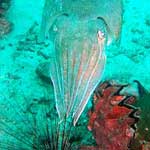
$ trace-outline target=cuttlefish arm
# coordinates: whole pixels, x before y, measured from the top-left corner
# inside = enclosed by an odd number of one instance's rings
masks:
[[[73,124],[75,125],[83,111],[90,97],[94,91],[96,87],[99,83],[99,81],[102,79],[100,78],[102,75],[103,70],[104,72],[105,61],[106,63],[106,58],[104,52],[105,41],[105,37],[104,33],[99,30],[97,33],[97,39],[99,47],[99,51],[100,55],[98,57],[96,64],[93,66],[95,66],[92,71],[93,72],[90,72],[91,75],[89,79],[88,78],[88,83],[85,90],[86,90],[86,92],[84,96],[83,95],[83,99],[80,103],[76,111],[73,116],[74,119]],[[92,63],[91,65],[93,65]]]

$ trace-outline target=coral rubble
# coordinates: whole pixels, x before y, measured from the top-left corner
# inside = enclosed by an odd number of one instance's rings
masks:
[[[4,18],[0,18],[0,38],[4,37],[3,36],[11,31],[11,23],[9,22]]]
[[[12,30],[12,23],[11,23],[7,20],[5,16],[6,12],[8,9],[10,5],[10,0],[0,0],[0,38],[1,38]]]

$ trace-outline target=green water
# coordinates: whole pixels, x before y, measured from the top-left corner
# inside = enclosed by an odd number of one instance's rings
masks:
[[[54,89],[50,77],[51,71],[49,63],[54,55],[54,39],[56,35],[58,40],[60,35],[55,34],[50,28],[51,24],[55,27],[55,15],[59,16],[60,12],[52,14],[52,24],[48,18],[43,19],[43,12],[45,9],[44,0],[32,0],[28,1],[22,0],[0,0],[0,13],[2,8],[5,9],[4,14],[0,14],[0,19],[4,18],[7,25],[1,27],[2,20],[0,20],[0,105],[0,150],[43,150],[47,145],[47,150],[50,150],[49,143],[49,135],[56,134],[56,132],[52,133],[50,130],[58,126],[57,124],[59,110],[55,106],[55,102]],[[96,41],[93,37],[97,29],[99,22],[95,21],[89,23],[88,28],[83,28],[87,26],[86,20],[93,20],[100,14],[104,19],[100,20],[100,28],[105,34],[107,40],[112,39],[112,43],[107,45],[107,41],[105,44],[106,63],[101,78],[93,82],[95,84],[90,87],[88,93],[92,94],[95,87],[99,81],[110,80],[114,80],[123,83],[131,83],[136,88],[132,88],[127,92],[137,95],[136,85],[132,80],[138,80],[144,87],[148,91],[150,91],[150,13],[150,4],[149,0],[123,0],[123,9],[121,12],[119,5],[108,5],[107,11],[104,9],[99,12],[98,8],[103,6],[102,4],[98,5],[100,0],[91,1],[87,4],[84,0],[80,7],[79,7],[81,0],[77,4],[76,9],[72,9],[71,0],[65,3],[65,11],[69,14],[74,14],[66,21],[64,19],[61,23],[61,18],[57,20],[61,31],[63,25],[63,31],[64,37],[67,44],[72,47],[80,46],[80,42],[85,41],[81,37],[84,36],[90,44]],[[87,102],[88,102],[81,116],[77,114],[77,119],[79,116],[76,127],[72,127],[71,133],[69,135],[69,141],[72,145],[71,149],[79,149],[78,146],[83,145],[96,145],[95,141],[92,136],[92,133],[88,131],[87,127],[88,121],[87,113],[92,104],[88,97]],[[149,95],[147,94],[145,98],[147,102],[139,103],[140,107],[145,110],[144,114],[149,114]],[[74,44],[74,39],[75,33],[81,31],[80,39]],[[92,9],[86,14],[78,8],[86,8],[88,6]],[[117,14],[108,11],[109,7],[113,10],[120,10]],[[72,126],[72,118],[68,121],[66,126]],[[40,40],[41,36],[49,34],[45,40]],[[83,85],[79,90],[80,94],[85,92]],[[144,122],[144,128],[149,128],[150,124]],[[59,7],[61,2],[57,3],[53,6]],[[71,116],[76,109],[76,107],[70,112]],[[55,91],[59,96],[63,93]],[[146,119],[150,119],[149,115],[146,115]],[[55,78],[57,74],[53,73],[53,77]],[[58,147],[52,149],[61,149],[59,145]],[[60,108],[62,109],[62,104],[59,103]],[[68,28],[64,27],[66,22]],[[64,132],[68,133],[69,128]],[[58,43],[58,48],[62,47]],[[102,0],[103,3],[106,2],[106,0]],[[76,11],[78,15],[74,15]],[[76,54],[80,55],[80,51]],[[62,111],[66,112],[66,108]],[[47,131],[47,127],[49,127],[49,131]],[[148,105],[147,108],[143,105]],[[114,22],[117,23],[113,26]],[[118,16],[121,16],[121,20]]]

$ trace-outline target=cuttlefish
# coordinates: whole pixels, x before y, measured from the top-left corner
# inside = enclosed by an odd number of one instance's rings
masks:
[[[122,11],[122,4],[120,0],[52,0],[46,0],[43,14],[42,25],[42,36],[44,37],[48,35],[48,38],[52,41],[54,45],[53,54],[50,61],[50,75],[54,88],[55,98],[57,111],[62,121],[65,117],[72,118],[75,125],[80,116],[84,109],[89,99],[97,85],[100,82],[104,69],[106,58],[104,50],[107,43],[114,39],[117,39],[119,34],[120,30]]]

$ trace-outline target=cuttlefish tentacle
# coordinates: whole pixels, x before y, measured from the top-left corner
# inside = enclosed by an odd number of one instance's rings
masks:
[[[75,113],[74,114],[74,125],[75,125],[79,117],[83,111],[87,103],[90,96],[93,92],[99,82],[98,82],[97,83],[97,78],[101,76],[102,75],[102,71],[103,71],[106,59],[106,58],[103,51],[104,51],[105,40],[104,33],[100,31],[98,31],[97,36],[99,47],[99,52],[97,60],[93,67],[92,72],[90,72],[90,76],[87,83],[85,91],[83,95],[80,103]],[[100,82],[101,78],[99,78],[99,80]],[[91,65],[93,65],[92,63]]]

